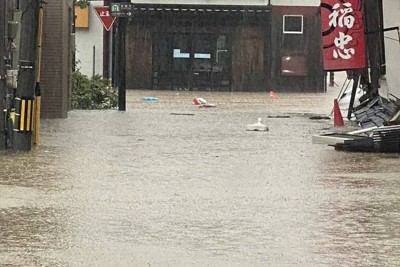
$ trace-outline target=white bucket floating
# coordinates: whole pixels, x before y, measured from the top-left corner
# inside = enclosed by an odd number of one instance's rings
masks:
[[[268,127],[264,124],[261,123],[262,119],[263,118],[258,118],[258,122],[254,124],[248,124],[246,128],[247,131],[269,131]]]

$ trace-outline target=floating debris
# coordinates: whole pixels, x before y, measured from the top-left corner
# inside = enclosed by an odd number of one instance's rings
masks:
[[[336,147],[334,148],[340,150],[363,152],[395,153],[400,153],[400,125],[395,125],[393,126],[383,126],[379,127],[375,126],[370,128],[355,131],[347,133],[333,133],[318,135],[314,135],[312,138],[313,143],[318,144],[325,144]]]
[[[368,137],[349,134],[343,133],[327,133],[329,134],[316,135],[312,136],[312,142],[315,144],[325,144],[329,146],[334,146],[338,150],[356,151],[361,152],[372,152],[373,148],[373,140]]]
[[[254,124],[251,124],[247,125],[247,126],[246,130],[249,131],[269,131],[268,127],[264,124],[261,123],[262,119],[263,118],[258,118],[258,122]]]
[[[375,126],[379,127],[383,125],[390,120],[395,115],[399,108],[394,102],[391,102],[381,97],[377,96],[377,97],[371,99],[364,102],[360,105],[356,107],[354,113],[356,120],[362,128],[369,128]]]
[[[203,107],[207,108],[212,107],[216,107],[216,105],[209,103],[203,98],[194,98],[193,101],[194,104],[199,107]]]
[[[174,115],[185,116],[193,116],[196,114],[190,113],[170,113],[170,115]]]
[[[328,120],[332,119],[328,116],[312,116],[308,118],[311,120]]]
[[[159,98],[155,97],[143,97],[142,100],[146,102],[158,102],[159,100]]]
[[[271,98],[273,102],[277,101],[278,97],[276,92],[272,91],[270,91],[269,95]]]
[[[268,118],[292,118],[288,115],[269,115]]]

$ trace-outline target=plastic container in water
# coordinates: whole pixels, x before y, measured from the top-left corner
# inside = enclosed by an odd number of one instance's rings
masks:
[[[158,102],[159,100],[160,99],[156,97],[152,97],[150,96],[148,97],[144,97],[141,99],[145,102]]]
[[[258,118],[258,122],[254,124],[251,124],[247,125],[247,126],[246,130],[249,131],[269,131],[268,127],[264,124],[261,123],[262,119],[263,118]]]
[[[209,103],[203,98],[194,98],[193,101],[194,104],[199,107],[216,107],[216,105]]]

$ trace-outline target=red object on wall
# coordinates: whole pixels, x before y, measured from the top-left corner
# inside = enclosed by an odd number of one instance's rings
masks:
[[[321,0],[321,19],[323,54],[323,66],[325,71],[331,71],[357,69],[366,68],[366,54],[365,41],[363,13],[361,0]]]

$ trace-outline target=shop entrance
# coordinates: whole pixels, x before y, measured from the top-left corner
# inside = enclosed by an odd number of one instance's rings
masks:
[[[230,90],[231,82],[231,61],[229,41],[226,34],[204,33],[199,34],[193,33],[158,33],[154,36],[153,59],[153,88],[183,90]]]

